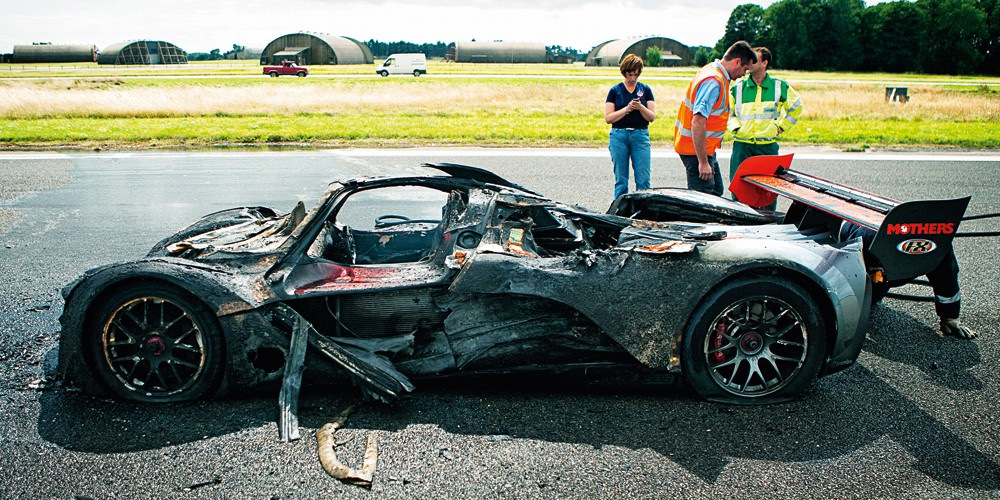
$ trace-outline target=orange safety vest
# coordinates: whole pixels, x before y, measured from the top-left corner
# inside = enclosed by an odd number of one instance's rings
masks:
[[[726,131],[729,113],[730,82],[723,70],[717,67],[715,63],[710,63],[702,68],[691,82],[679,109],[674,131],[674,146],[676,153],[690,155],[696,155],[692,138],[693,103],[698,89],[702,83],[711,78],[718,80],[720,84],[720,94],[718,100],[713,106],[706,122],[706,154],[711,156],[720,145]]]

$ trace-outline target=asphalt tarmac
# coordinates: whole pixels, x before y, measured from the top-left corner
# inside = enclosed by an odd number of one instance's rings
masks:
[[[142,257],[155,242],[204,214],[233,206],[266,205],[286,212],[300,199],[310,208],[330,181],[345,177],[421,172],[422,161],[443,161],[481,166],[556,199],[603,211],[610,202],[612,178],[606,150],[428,149],[193,153],[0,153],[0,498],[138,497],[381,498],[893,497],[1000,497],[1000,303],[998,238],[959,238],[955,246],[962,270],[963,320],[980,334],[975,341],[939,337],[932,304],[888,299],[874,310],[863,350],[856,366],[820,380],[797,402],[768,406],[728,406],[703,402],[684,392],[597,388],[537,379],[424,385],[394,404],[362,404],[338,436],[342,461],[359,468],[366,438],[373,432],[379,440],[379,462],[371,490],[338,483],[320,468],[313,432],[358,398],[353,386],[308,388],[300,404],[302,440],[289,444],[277,442],[275,393],[160,407],[93,398],[66,390],[52,382],[62,303],[59,290],[89,267]],[[968,214],[1000,213],[1000,156],[993,154],[847,154],[810,150],[800,151],[792,168],[900,200],[973,196]],[[671,151],[654,150],[653,186],[683,186],[681,164]],[[998,231],[1000,219],[964,222],[961,231]]]

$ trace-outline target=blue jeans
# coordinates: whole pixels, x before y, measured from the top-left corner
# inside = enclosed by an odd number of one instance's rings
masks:
[[[629,163],[631,158],[631,164],[635,174],[635,184],[636,190],[650,189],[650,173],[651,153],[648,129],[635,129],[631,130],[612,128],[609,135],[609,149],[613,165],[613,170],[615,178],[614,199],[628,192],[629,174]]]
[[[715,154],[709,155],[707,159],[713,174],[712,178],[708,180],[702,180],[699,176],[699,167],[697,155],[689,155],[681,154],[679,155],[686,170],[687,184],[688,189],[694,190],[722,197],[724,189],[720,168]]]

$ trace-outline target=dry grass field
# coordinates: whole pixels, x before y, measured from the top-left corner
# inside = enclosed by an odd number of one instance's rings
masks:
[[[0,80],[0,144],[15,145],[117,143],[182,143],[315,141],[335,143],[353,139],[467,144],[473,142],[534,145],[599,144],[605,140],[607,126],[603,122],[603,101],[608,88],[618,80],[608,68],[539,75],[464,75],[468,68],[443,68],[455,72],[450,78],[374,77],[251,78],[222,74],[213,76],[92,77],[8,78]],[[788,134],[785,141],[860,146],[925,145],[1000,148],[1000,81],[978,85],[942,76],[934,83],[918,82],[911,86],[908,104],[885,103],[883,81],[866,82],[833,74],[787,73],[780,73],[798,89],[806,105],[801,125]],[[670,143],[673,118],[692,69],[655,69],[644,76],[655,92],[659,117],[650,130],[655,143]]]

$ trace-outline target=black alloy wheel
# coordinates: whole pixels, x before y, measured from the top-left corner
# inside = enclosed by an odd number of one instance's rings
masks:
[[[118,291],[96,306],[88,324],[88,339],[91,349],[91,361],[99,377],[112,392],[126,399],[145,402],[169,402],[191,400],[210,395],[217,389],[222,376],[224,363],[224,342],[213,313],[203,303],[177,288],[158,282],[145,285],[133,285]]]

